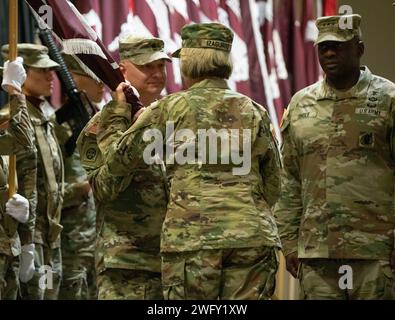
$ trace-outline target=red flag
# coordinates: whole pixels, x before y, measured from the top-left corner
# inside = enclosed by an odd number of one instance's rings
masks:
[[[318,31],[315,25],[314,6],[313,0],[304,0],[303,12],[302,17],[302,31],[304,35],[304,46],[306,67],[305,71],[306,75],[306,85],[314,84],[318,79],[320,75],[320,67],[319,63],[316,49],[314,43],[318,34]]]
[[[282,102],[282,108],[286,108],[292,96],[291,91],[290,75],[289,74],[285,57],[285,49],[284,44],[282,40],[280,31],[281,27],[281,21],[282,17],[278,13],[278,7],[273,6],[273,43],[275,54],[275,59],[278,82],[279,89]],[[280,115],[278,119],[281,119]]]
[[[194,0],[186,0],[187,6],[188,14],[191,20],[192,21],[196,23],[200,22],[200,17],[199,8],[197,5]]]
[[[324,0],[324,16],[338,15],[337,6],[337,0]]]
[[[150,6],[147,1],[135,1],[134,5],[135,11],[134,9],[134,14],[139,17],[144,24],[145,26],[154,37],[159,37],[158,29],[158,25],[154,14]]]
[[[144,25],[150,30],[153,35],[162,39],[165,44],[165,48],[169,54],[178,49],[180,45],[180,41],[177,41],[174,36],[173,30],[179,27],[176,23],[182,23],[182,15],[180,14],[181,8],[180,10],[181,3],[177,3],[168,0],[164,1],[160,0],[147,0],[145,1],[139,1],[139,5],[136,5],[135,15],[139,17]],[[179,91],[182,87],[182,83],[178,66],[174,69],[174,64],[166,63],[167,76],[166,91],[171,92]],[[177,21],[172,19],[173,18],[179,19]]]
[[[283,49],[283,54],[286,65],[288,71],[292,76],[292,43],[293,45],[292,36],[293,25],[292,8],[292,4],[293,0],[281,0],[275,8],[276,26],[279,33]]]
[[[240,1],[238,0],[230,2],[225,0],[220,0],[219,4],[218,15],[220,22],[230,27],[234,33],[234,39],[231,53],[234,62],[238,62],[233,64],[233,71],[230,84],[234,83],[234,89],[239,92],[249,96],[251,95],[251,90],[249,78],[248,47],[244,39],[244,34],[241,22],[241,18]]]
[[[218,20],[218,6],[216,0],[200,0],[200,10],[203,15],[201,15],[201,22],[219,21]],[[207,21],[203,21],[206,20],[207,18]]]
[[[301,22],[296,10],[294,2],[292,0],[291,11],[291,15],[293,23],[292,28],[292,37],[293,41],[292,52],[292,64],[293,86],[293,91],[294,93],[304,88],[308,85],[307,76],[305,71],[306,69],[306,59],[304,49],[304,40],[303,33],[301,27]]]
[[[134,0],[129,0],[129,11],[133,13],[135,12]]]
[[[171,32],[173,38],[179,37],[179,41],[181,39],[180,36],[181,30],[184,25],[191,22],[191,21],[188,15],[188,7],[186,2],[177,0],[165,0],[166,3],[169,9],[169,20]]]
[[[188,6],[185,1],[173,0],[165,0],[168,7],[168,16],[170,28],[170,39],[164,39],[166,44],[167,49],[169,54],[173,53],[176,50],[181,47],[181,30],[183,26],[191,22],[188,16]],[[177,92],[183,88],[183,84],[178,59],[173,59],[173,63],[166,63],[168,76],[167,79],[167,85],[166,87],[168,92]]]
[[[282,117],[285,102],[283,102],[282,96],[280,93],[279,81],[277,71],[276,50],[283,50],[279,48],[274,46],[273,33],[274,35],[274,15],[273,0],[265,0],[263,1],[258,1],[257,4],[259,10],[260,18],[261,25],[260,26],[264,47],[265,59],[268,72],[269,80],[269,84],[272,94],[272,98],[277,114],[277,119],[281,119]],[[277,53],[282,55],[282,52]]]
[[[101,11],[100,4],[99,0],[88,0],[82,1],[78,0],[73,2],[73,3],[79,12],[83,15],[87,22],[90,27],[97,33],[98,37],[102,40],[103,34],[103,29],[100,17]]]
[[[89,73],[95,75],[105,83],[109,87],[114,91],[119,83],[125,81],[118,65],[114,60],[96,34],[84,21],[75,8],[65,0],[25,0],[37,14],[41,6],[46,5],[50,5],[53,12],[53,33],[58,37],[62,44],[64,52],[68,54],[72,54],[78,57],[84,64]]]
[[[252,19],[250,8],[249,1],[245,1],[241,0],[240,3],[242,19],[241,18],[241,23],[244,33],[244,39],[248,46],[249,70],[251,93],[252,99],[263,105],[267,105],[265,92],[259,59],[258,49],[257,46],[253,27],[251,23]]]
[[[118,48],[118,36],[121,30],[122,26],[127,20],[129,9],[133,7],[133,0],[127,1],[118,1],[117,10],[113,10],[114,6],[111,1],[91,0],[76,0],[74,3],[76,7],[86,20],[91,27],[95,30],[99,37],[106,47],[112,54],[116,61],[119,61],[119,52],[113,48]],[[112,12],[111,16],[107,12]],[[115,39],[116,44],[112,43]],[[105,28],[102,27],[105,22]]]
[[[240,2],[243,29],[245,33],[245,40],[248,46],[248,51],[250,66],[250,74],[252,98],[259,103],[267,107],[270,116],[274,127],[275,133],[279,141],[281,141],[281,134],[279,129],[279,125],[276,112],[273,101],[273,94],[272,96],[270,81],[264,55],[264,47],[259,28],[258,13],[258,9],[255,0],[243,1]]]

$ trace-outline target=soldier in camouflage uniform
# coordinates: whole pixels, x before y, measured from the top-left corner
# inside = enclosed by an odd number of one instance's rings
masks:
[[[19,256],[22,252],[21,247],[21,243],[18,231],[18,223],[25,223],[28,219],[29,213],[28,200],[17,195],[7,201],[8,193],[8,158],[2,155],[16,154],[18,158],[23,158],[28,154],[35,155],[35,148],[33,142],[33,128],[28,115],[25,97],[21,93],[20,87],[27,75],[22,78],[12,80],[13,85],[4,87],[10,96],[10,121],[3,111],[0,112],[0,148],[1,152],[0,161],[0,300],[5,299],[10,299],[14,300],[18,297],[19,289]],[[16,198],[19,201],[18,208],[24,201],[25,205],[23,217],[15,215],[15,212],[10,212],[10,205]],[[2,67],[0,73],[0,84],[2,73]],[[19,70],[23,70],[22,65]]]
[[[60,221],[63,198],[63,163],[61,150],[55,134],[53,125],[43,111],[43,107],[46,102],[43,98],[52,94],[53,70],[59,65],[48,57],[48,50],[45,46],[33,44],[18,44],[18,53],[23,57],[25,67],[27,71],[27,78],[22,90],[26,96],[28,112],[34,128],[34,141],[37,152],[37,182],[34,186],[37,190],[37,202],[34,206],[36,219],[33,239],[28,239],[34,241],[34,255],[35,273],[32,279],[22,287],[23,298],[34,299],[57,299],[62,276],[62,268],[60,242],[60,235],[62,228]],[[2,47],[3,57],[8,57],[8,44]],[[23,190],[32,189],[33,185],[23,185]],[[18,175],[24,171],[17,168]]]
[[[270,132],[270,119],[264,108],[249,98],[230,90],[226,82],[232,71],[230,54],[233,38],[233,32],[223,25],[215,23],[186,25],[182,30],[182,48],[172,56],[180,57],[181,72],[187,87],[186,91],[170,95],[149,106],[134,124],[118,141],[110,146],[102,172],[103,176],[126,177],[154,162],[163,154],[170,183],[170,195],[161,238],[162,276],[165,299],[269,299],[274,292],[276,271],[278,266],[277,251],[281,244],[271,209],[279,195],[280,159],[275,140]],[[114,104],[103,110],[101,127],[107,127],[121,119],[118,107]],[[204,130],[221,132],[221,143],[217,140],[218,136],[213,138]],[[235,155],[245,158],[241,163]],[[177,129],[171,133],[172,125]],[[247,161],[250,165],[245,167]]]
[[[275,209],[288,270],[300,280],[302,299],[395,299],[395,266],[394,233],[395,218],[394,211],[394,155],[395,85],[387,80],[372,74],[367,67],[360,67],[360,59],[364,51],[360,27],[361,17],[357,15],[321,17],[316,22],[319,32],[317,41],[320,63],[326,74],[326,78],[302,90],[293,97],[282,121],[284,167],[281,197]],[[343,268],[347,268],[347,274],[343,274]]]
[[[96,214],[93,196],[88,182],[86,173],[80,162],[80,156],[77,150],[70,156],[65,155],[67,154],[63,147],[72,135],[71,127],[66,123],[59,125],[55,123],[55,130],[64,155],[65,177],[65,192],[62,213],[61,223],[63,227],[62,234],[62,250],[63,278],[59,296],[59,299],[71,299],[75,300],[88,299],[96,299],[96,278],[94,260],[94,254],[96,235]],[[71,55],[64,55],[64,60],[74,79],[78,89],[85,92],[85,95],[80,96],[85,99],[89,99],[89,103],[98,103],[103,99],[104,89],[103,83],[98,82],[87,75],[82,69],[76,60]]]
[[[101,121],[101,113],[96,114],[88,124],[80,136],[78,143],[83,166],[87,169],[97,208],[97,219],[98,241],[96,251],[96,264],[98,276],[97,280],[99,299],[163,299],[161,284],[159,247],[160,243],[160,232],[167,204],[165,175],[160,166],[156,165],[148,166],[140,170],[135,170],[131,175],[123,177],[106,176],[103,180],[99,174],[103,164],[102,155],[112,142],[131,126],[130,106],[125,103],[119,104],[111,101],[105,108],[112,108],[115,103],[120,110],[121,115],[125,115],[120,121],[98,131],[98,125]],[[130,81],[139,91],[142,102],[148,104],[158,99],[166,81],[165,62],[170,60],[164,51],[164,43],[161,39],[129,36],[120,40],[121,69],[126,79]]]

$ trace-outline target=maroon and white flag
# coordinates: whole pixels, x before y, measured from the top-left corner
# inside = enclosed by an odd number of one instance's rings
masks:
[[[114,91],[119,83],[125,80],[117,64],[107,50],[107,49],[101,41],[94,30],[87,24],[85,20],[74,6],[69,2],[65,0],[25,0],[37,14],[39,17],[40,7],[47,5],[51,7],[53,15],[53,34],[61,44],[63,51],[67,54],[73,54],[84,70],[94,78],[98,78],[110,88]]]
[[[280,122],[283,109],[288,104],[292,94],[318,79],[319,70],[314,47],[312,45],[314,34],[313,26],[318,4],[322,5],[324,15],[336,9],[337,0],[303,0],[304,6],[302,16],[296,15],[295,0],[116,0],[112,1],[94,0],[73,0],[75,7],[80,11],[86,22],[76,21],[74,17],[79,16],[69,5],[65,8],[66,0],[25,0],[37,9],[40,5],[49,4],[54,10],[54,31],[59,37],[67,52],[74,52],[89,69],[107,84],[109,67],[117,74],[117,82],[122,78],[115,61],[119,61],[118,47],[120,37],[131,34],[159,37],[164,41],[166,50],[169,55],[181,46],[181,29],[186,24],[194,22],[220,22],[230,27],[235,34],[232,52],[234,70],[229,83],[232,89],[249,96],[267,108],[274,123]],[[183,88],[178,59],[173,59],[173,63],[167,63],[168,82],[164,94],[178,91]],[[96,55],[96,59],[86,59],[84,50],[91,54]],[[66,29],[59,28],[59,24],[66,26]],[[87,42],[88,46],[78,46]],[[275,126],[277,137],[279,132]]]
[[[280,89],[280,78],[281,76],[283,81],[287,81],[288,75],[283,58],[281,43],[277,42],[276,33],[274,27],[274,15],[273,0],[262,0],[257,2],[259,15],[260,29],[263,42],[265,57],[265,62],[267,67],[269,80],[269,84],[272,94],[273,103],[276,111],[277,119],[281,119],[286,101]]]
[[[314,0],[304,0],[303,6],[302,21],[302,30],[304,37],[304,46],[306,69],[305,71],[306,75],[306,84],[309,85],[315,83],[320,76],[321,72],[322,71],[320,67],[317,52],[314,43],[318,35],[318,30],[315,24],[316,18],[314,12]]]
[[[219,3],[218,13],[219,21],[232,29],[234,33],[234,39],[231,52],[233,61],[233,70],[232,77],[230,80],[230,85],[233,89],[246,95],[251,97],[251,91],[249,71],[248,49],[247,44],[244,40],[245,38],[241,21],[240,0],[230,1],[224,0],[220,0]]]

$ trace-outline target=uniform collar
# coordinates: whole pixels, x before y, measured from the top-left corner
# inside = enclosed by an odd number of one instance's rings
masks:
[[[339,100],[349,98],[356,98],[362,95],[366,90],[372,78],[372,75],[369,69],[364,65],[361,69],[360,77],[357,83],[353,87],[346,91],[341,91],[334,88],[330,86],[327,82],[325,78],[321,80],[318,86],[316,94],[317,100],[323,100],[327,99],[332,100]]]
[[[29,99],[33,97],[26,97],[27,101],[27,106],[29,114],[32,119],[33,122],[36,122],[41,124],[44,123],[48,122],[48,120],[46,116],[44,114],[41,109],[41,106],[44,101],[40,99],[36,98],[31,99]],[[41,101],[38,106],[34,104],[33,102],[37,103],[40,101],[38,100],[41,100]]]
[[[199,88],[212,88],[229,89],[229,87],[225,79],[217,78],[207,78],[195,84],[189,88],[189,90]]]
[[[44,99],[42,98],[35,97],[31,96],[26,96],[26,98],[34,107],[39,108],[42,103],[44,103]]]

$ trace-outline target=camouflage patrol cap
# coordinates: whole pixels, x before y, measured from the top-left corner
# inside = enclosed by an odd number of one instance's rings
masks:
[[[231,50],[234,35],[232,31],[224,25],[219,23],[199,23],[197,24],[191,24],[184,26],[181,32],[182,43],[182,47],[173,53],[172,56],[178,58],[180,54],[181,48],[206,48],[220,50],[230,52]]]
[[[160,39],[154,38],[141,37],[130,35],[119,40],[119,51],[121,59],[122,60],[126,59],[137,65],[144,65],[152,62],[157,60],[164,59],[171,62],[171,60],[164,50],[164,42]]]
[[[63,53],[62,52],[62,56],[66,65],[68,69],[74,73],[85,76],[89,76],[82,68],[75,58],[71,55]]]
[[[48,55],[48,48],[42,45],[26,43],[22,43],[17,45],[18,55],[24,59],[24,65],[29,67],[40,68],[47,68],[54,69],[59,67],[58,63],[50,59]],[[8,44],[2,46],[1,51],[2,55],[5,60],[8,60],[9,46]]]
[[[357,36],[361,37],[362,33],[360,28],[361,20],[361,16],[357,14],[350,14],[352,15],[331,16],[321,17],[316,20],[316,25],[318,29],[318,36],[315,45],[326,41],[330,41],[345,42],[350,40]]]

